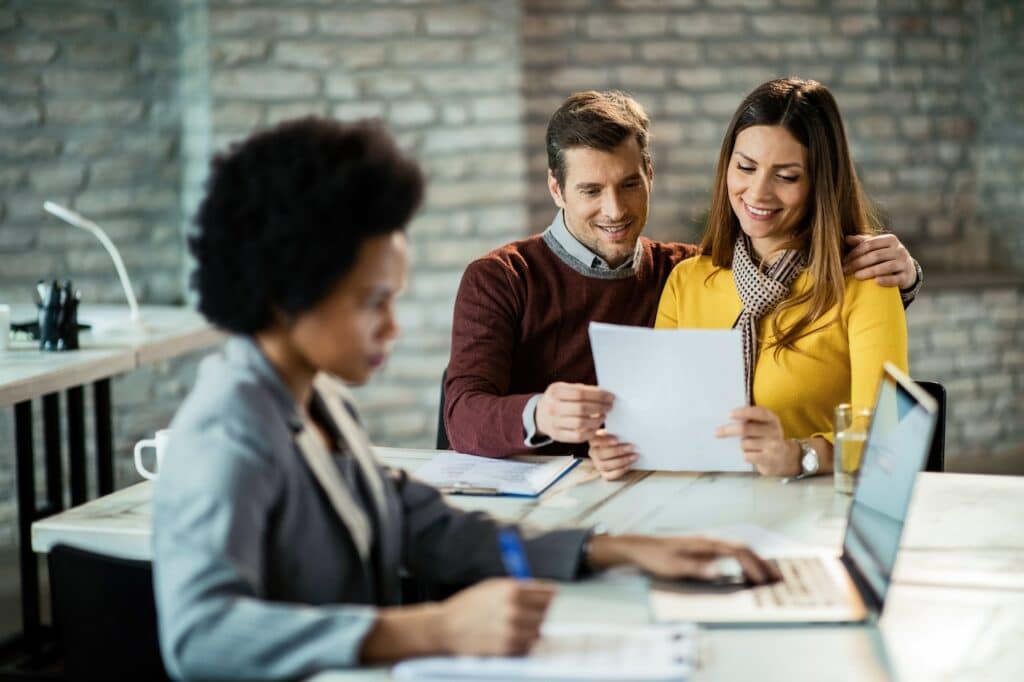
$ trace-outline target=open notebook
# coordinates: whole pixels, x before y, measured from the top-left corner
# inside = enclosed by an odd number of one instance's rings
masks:
[[[594,681],[621,680],[642,681],[684,680],[691,675],[697,664],[697,630],[693,624],[678,624],[670,626],[661,625],[624,627],[620,626],[555,625],[544,627],[542,637],[526,657],[435,657],[416,659],[401,663],[392,669],[393,678],[400,680],[495,680],[526,679]]]
[[[540,462],[490,458],[453,452],[442,452],[414,471],[416,476],[449,494],[506,495],[536,497],[574,467],[580,461],[570,456],[546,457]]]

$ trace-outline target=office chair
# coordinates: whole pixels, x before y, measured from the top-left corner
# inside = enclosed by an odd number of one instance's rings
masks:
[[[447,372],[447,367],[443,370],[440,387],[440,399],[438,411],[438,423],[436,441],[436,448],[440,450],[446,450],[451,448],[446,429],[444,420],[445,398],[445,387]]]
[[[151,562],[122,559],[57,544],[49,553],[48,562],[52,594],[54,623],[64,660],[65,677],[70,680],[103,679],[168,680],[159,649]]]
[[[941,383],[933,381],[917,381],[916,383],[935,399],[938,405],[938,413],[936,425],[927,460],[925,470],[931,472],[944,472],[944,449],[946,414],[946,392],[944,387]]]

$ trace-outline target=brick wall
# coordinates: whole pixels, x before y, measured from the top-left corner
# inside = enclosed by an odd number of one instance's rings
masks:
[[[985,3],[980,34],[985,37],[979,44],[981,70],[978,84],[981,102],[981,120],[978,138],[979,174],[978,183],[981,222],[992,231],[994,243],[994,259],[1001,266],[1020,270],[1024,262],[1024,231],[1020,228],[1024,207],[1024,49],[1024,6],[1017,0],[991,0]]]
[[[520,90],[519,10],[516,3],[490,2],[358,3],[291,2],[283,9],[278,2],[225,2],[213,0],[208,5],[208,34],[213,143],[216,149],[259,126],[270,125],[282,119],[312,113],[340,118],[379,117],[385,120],[403,145],[422,160],[429,182],[425,206],[412,225],[413,268],[407,293],[399,305],[399,322],[405,331],[382,375],[358,393],[374,439],[391,444],[425,445],[433,442],[440,375],[447,362],[452,303],[463,266],[474,257],[525,233],[529,227],[524,206],[526,186]]]
[[[729,0],[544,2],[527,0],[523,14],[524,96],[526,101],[531,177],[541,177],[546,166],[542,134],[548,115],[568,91],[592,88],[621,88],[633,93],[652,115],[656,174],[650,233],[661,238],[696,240],[707,203],[720,143],[732,113],[749,91],[769,78],[791,75],[820,80],[833,90],[843,112],[855,158],[866,187],[882,209],[888,222],[931,267],[973,267],[989,262],[988,235],[976,219],[972,149],[979,98],[971,80],[979,16],[959,2],[928,2],[924,12],[919,3],[896,0],[819,2],[786,0],[747,2]],[[552,209],[542,183],[533,183],[530,197],[532,224],[545,226]]]
[[[120,248],[139,298],[152,302],[180,300],[181,239],[179,233],[178,187],[180,174],[178,136],[176,11],[174,3],[136,3],[112,0],[85,3],[62,0],[9,0],[0,7],[0,240],[0,300],[28,302],[31,286],[38,278],[71,277],[87,301],[124,300],[109,258],[94,237],[42,214],[42,201],[51,199],[72,207],[101,224]]]
[[[108,255],[93,236],[45,216],[42,201],[51,199],[80,211],[103,226],[120,249],[140,301],[157,304],[181,301],[183,263],[180,200],[180,111],[178,93],[177,4],[97,0],[86,3],[70,0],[5,0],[0,3],[0,302],[29,303],[33,284],[39,278],[71,277],[86,301],[125,301]],[[196,358],[183,358],[116,379],[113,384],[115,440],[119,457],[116,474],[121,483],[134,479],[128,445],[168,421],[191,381]],[[0,547],[14,543],[13,409],[0,409]],[[87,442],[92,462],[92,429],[88,422]]]
[[[743,95],[766,78],[791,74],[820,79],[836,91],[863,179],[891,223],[932,273],[945,269],[1024,266],[1022,122],[1022,9],[1014,0],[743,0],[577,0],[350,2],[323,0],[183,0],[177,3],[140,3],[127,0],[0,0],[0,301],[24,301],[36,277],[72,276],[89,301],[119,301],[122,296],[105,254],[92,238],[43,216],[39,206],[46,197],[68,202],[105,226],[121,249],[143,302],[169,302],[185,298],[183,234],[200,195],[209,155],[254,128],[308,112],[345,118],[380,116],[425,166],[430,180],[426,205],[412,227],[413,273],[399,313],[404,333],[388,368],[359,394],[373,437],[382,444],[427,446],[433,442],[439,377],[447,358],[452,299],[465,263],[489,248],[543,228],[554,212],[544,184],[543,128],[553,108],[573,89],[618,87],[632,91],[652,114],[656,176],[650,234],[658,238],[696,239],[722,132]],[[1024,451],[1021,363],[1020,285],[958,289],[928,287],[909,313],[914,371],[951,384],[950,449],[981,455]],[[114,385],[120,481],[131,480],[127,444],[165,423],[192,378],[195,357],[121,377]],[[0,530],[11,516],[11,416],[0,411]]]
[[[926,286],[918,300],[907,310],[911,374],[917,379],[942,381],[947,390],[948,408],[946,442],[947,463],[958,469],[996,470],[1010,468],[1024,475],[1024,289],[1021,285],[947,286],[937,283],[931,287]]]

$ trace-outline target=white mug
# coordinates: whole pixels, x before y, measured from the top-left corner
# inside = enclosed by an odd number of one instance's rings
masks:
[[[170,429],[163,429],[156,432],[155,437],[151,439],[145,439],[137,442],[134,448],[134,459],[136,468],[140,475],[146,479],[153,480],[157,478],[162,462],[170,435]],[[142,461],[142,451],[147,448],[151,448],[155,449],[156,457],[156,471],[151,471],[145,468]]]

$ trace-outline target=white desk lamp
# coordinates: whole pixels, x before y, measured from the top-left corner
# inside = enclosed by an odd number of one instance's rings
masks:
[[[121,257],[117,248],[102,229],[98,225],[75,212],[52,201],[45,201],[43,207],[47,212],[71,225],[92,233],[102,244],[112,259],[130,308],[130,319],[133,327],[140,331],[143,325],[140,316],[138,304]]]

